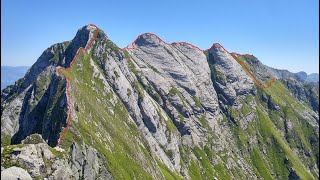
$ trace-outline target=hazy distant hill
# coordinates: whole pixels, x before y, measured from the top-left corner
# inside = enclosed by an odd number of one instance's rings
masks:
[[[8,86],[9,85],[13,85],[16,80],[23,77],[29,68],[30,67],[24,66],[13,67],[9,66],[1,66],[1,90]]]
[[[295,73],[302,81],[313,82],[319,82],[319,74],[317,73],[313,73],[308,75],[306,72],[302,71],[301,72]]]

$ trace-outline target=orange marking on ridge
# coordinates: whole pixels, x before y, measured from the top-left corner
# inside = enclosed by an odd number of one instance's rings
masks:
[[[228,53],[240,64],[241,64],[254,80],[257,85],[262,88],[267,88],[271,86],[271,85],[276,79],[274,78],[270,81],[269,82],[267,85],[263,85],[254,75],[249,69],[244,62],[237,58],[235,55],[242,56],[251,56],[253,55],[246,54],[242,55],[237,53]]]

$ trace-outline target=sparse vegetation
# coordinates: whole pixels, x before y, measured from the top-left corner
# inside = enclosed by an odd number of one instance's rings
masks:
[[[63,157],[65,153],[63,152],[61,152],[51,147],[49,147],[49,149],[56,157],[61,158]]]
[[[159,70],[153,66],[151,65],[149,65],[150,68],[157,73],[160,74]]]
[[[118,53],[119,52],[120,52],[118,47],[112,42],[110,40],[106,40],[108,41],[104,41],[106,42],[106,46],[108,47],[113,51]]]
[[[9,135],[2,133],[1,134],[1,147],[7,146],[11,144],[11,137]]]
[[[11,158],[12,154],[13,153],[15,148],[21,148],[25,146],[22,144],[18,144],[20,145],[8,145],[4,147],[2,148],[4,148],[1,154],[1,167],[8,168],[14,166],[20,167],[26,169],[28,168],[26,167],[19,162],[15,160],[14,160]]]
[[[181,123],[182,122],[184,121],[184,117],[180,114],[179,113],[178,117]]]
[[[139,96],[142,97],[144,96],[144,92],[143,88],[138,81],[135,81],[132,83],[134,88],[136,89],[134,90],[137,90]]]
[[[120,77],[117,71],[115,69],[114,71],[115,77],[118,78]]]
[[[140,76],[141,72],[142,71],[137,70],[137,69],[132,61],[130,56],[128,52],[125,50],[123,51],[124,55],[124,56],[127,61],[128,67],[132,73],[133,72],[136,76]]]
[[[169,95],[173,95],[171,96],[176,95],[179,93],[180,93],[178,89],[174,87],[172,87],[169,91]]]
[[[127,88],[127,95],[130,96],[131,96],[132,92],[131,89]]]
[[[33,134],[31,135],[23,141],[25,145],[26,144],[35,144],[42,143],[44,142],[40,135],[38,134]]]
[[[194,100],[196,107],[201,107],[201,102],[200,101],[196,96],[192,96],[193,101]]]

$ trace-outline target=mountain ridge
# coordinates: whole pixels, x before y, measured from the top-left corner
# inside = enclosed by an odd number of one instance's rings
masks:
[[[143,33],[137,36],[137,38],[130,44],[126,47],[125,48],[121,48],[119,49],[126,50],[133,50],[137,45],[136,46],[137,42],[142,46],[144,45],[139,43],[141,40],[152,44],[153,43],[157,44],[156,43],[155,40],[159,40],[158,41],[167,45],[172,46],[177,44],[190,46],[204,53],[205,53],[218,46],[219,46],[224,49],[227,53],[231,55],[234,59],[240,63],[243,67],[250,75],[258,85],[262,88],[267,88],[272,85],[272,83],[276,80],[274,79],[270,80],[267,84],[268,85],[264,85],[260,82],[257,79],[243,62],[236,57],[239,56],[254,56],[250,54],[240,54],[235,52],[231,52],[231,53],[224,48],[221,44],[217,42],[215,43],[209,48],[205,50],[202,50],[198,47],[190,43],[186,42],[176,42],[168,43],[155,34],[147,32],[148,33]],[[149,42],[148,40],[149,38]]]
[[[319,114],[314,111],[319,104],[316,87],[293,78],[284,76],[261,63],[256,57],[246,55],[238,56],[258,78],[262,82],[271,77],[278,78],[268,89],[258,87],[239,63],[225,50],[218,45],[205,54],[189,45],[179,44],[172,45],[148,43],[127,51],[116,46],[101,29],[88,51],[77,51],[81,47],[86,47],[92,36],[86,26],[79,29],[73,40],[53,46],[44,52],[23,79],[19,80],[17,84],[2,91],[1,100],[1,143],[2,159],[1,167],[5,170],[14,164],[23,168],[33,177],[88,179],[204,179],[270,179],[274,178],[287,179],[298,177],[305,179],[314,179],[319,177],[319,130]],[[69,70],[60,72],[70,78],[70,101],[67,94],[68,90],[67,81],[57,74],[57,67],[68,67],[74,62]],[[71,123],[63,141],[57,146],[59,139],[67,126],[69,106],[71,110]],[[44,156],[31,156],[43,152]],[[40,168],[39,164],[46,169]]]
[[[153,37],[155,38],[161,42],[166,44],[168,45],[183,44],[188,45],[200,51],[204,52],[209,50],[214,47],[218,45],[220,46],[228,52],[229,54],[237,56],[253,56],[255,55],[244,53],[246,54],[241,54],[237,52],[230,52],[225,49],[219,42],[215,42],[208,48],[203,50],[201,49],[197,46],[185,41],[180,41],[176,42],[176,41],[169,43],[165,41],[157,35],[153,33],[149,32],[145,32],[137,36],[137,38],[131,43],[125,47],[119,49],[125,50],[129,50],[134,48],[136,43],[140,38],[145,39],[141,37],[146,36]],[[297,73],[295,73],[285,69],[283,69],[273,68],[281,71],[287,71],[290,73],[297,74],[302,72],[305,73],[304,71],[301,71]],[[314,76],[319,76],[319,74],[317,73],[311,73],[307,76],[313,75]],[[318,82],[315,80],[310,80],[312,81],[307,81],[310,82]],[[272,81],[271,83],[270,81],[266,87],[271,85]],[[237,60],[236,57],[235,59]],[[270,68],[272,68],[271,66]]]

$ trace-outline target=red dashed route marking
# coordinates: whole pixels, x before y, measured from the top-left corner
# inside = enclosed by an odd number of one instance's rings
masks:
[[[75,62],[79,55],[81,50],[85,51],[90,48],[97,37],[99,30],[99,29],[96,25],[92,24],[88,24],[91,26],[93,26],[96,28],[94,36],[86,46],[85,48],[81,47],[78,49],[76,54],[70,64],[70,67],[66,68],[60,67],[57,68],[58,75],[62,76],[63,77],[67,80],[66,92],[67,98],[68,111],[67,118],[67,122],[66,126],[63,131],[59,140],[58,141],[57,145],[59,146],[65,137],[66,133],[69,128],[70,124],[72,110],[71,106],[70,97],[70,78],[65,75],[61,73],[61,70],[70,70]]]
[[[249,69],[244,62],[240,60],[237,56],[253,56],[249,54],[243,54],[243,55],[233,52],[228,52],[222,45],[218,43],[214,43],[211,47],[205,50],[202,50],[196,46],[186,42],[174,42],[170,44],[164,41],[156,35],[152,33],[145,33],[140,35],[139,35],[133,43],[131,43],[132,47],[128,48],[120,48],[118,49],[125,50],[132,50],[136,48],[135,44],[134,44],[138,39],[141,36],[146,34],[147,35],[151,35],[155,37],[160,41],[168,45],[181,44],[186,44],[202,52],[204,52],[208,50],[214,46],[214,45],[218,45],[222,48],[236,60],[249,74],[258,86],[262,88],[268,88],[275,81],[274,77],[267,85],[263,85],[254,75]],[[96,28],[94,36],[86,46],[85,48],[81,47],[77,50],[77,52],[75,56],[71,62],[69,67],[68,68],[58,67],[57,70],[58,75],[64,77],[67,81],[66,91],[68,108],[67,121],[66,127],[65,127],[57,144],[59,146],[64,139],[67,131],[69,129],[71,117],[72,109],[71,111],[70,92],[70,78],[60,72],[62,70],[70,70],[77,59],[79,55],[81,50],[85,51],[88,50],[96,39],[99,31],[99,29],[96,25],[92,24],[88,25],[93,26]]]

